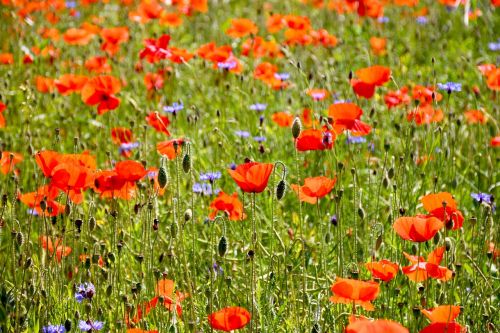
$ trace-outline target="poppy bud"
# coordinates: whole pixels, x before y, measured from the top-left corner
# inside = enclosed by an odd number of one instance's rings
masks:
[[[361,219],[362,221],[365,217],[365,212],[363,208],[361,207],[359,207],[358,210],[358,215]]]
[[[158,183],[161,189],[165,188],[165,187],[168,182],[168,175],[165,167],[163,166],[161,166],[158,171],[158,177],[157,175],[158,181]]]
[[[261,154],[265,153],[265,149],[263,145],[261,143],[259,146],[259,151]]]
[[[281,200],[283,197],[285,193],[286,188],[286,184],[284,180],[280,180],[280,181],[277,186],[276,191],[276,196],[277,200]]]
[[[220,256],[223,257],[225,254],[227,250],[227,239],[223,236],[222,236],[219,241],[218,246],[218,251]]]
[[[405,208],[401,207],[399,210],[400,215],[403,216],[404,216],[406,212]]]
[[[294,139],[297,139],[299,136],[301,132],[302,125],[299,117],[296,117],[293,122],[292,127],[292,134]]]
[[[25,240],[24,236],[22,232],[18,232],[16,235],[16,241],[18,245],[18,246],[22,246],[23,245]]]
[[[331,239],[331,233],[327,232],[325,235],[325,239],[324,240],[326,244],[330,243]]]
[[[389,179],[388,177],[384,177],[383,180],[382,184],[384,188],[388,188],[389,184]]]
[[[108,297],[111,296],[112,292],[112,286],[110,285],[108,285],[106,290],[106,294]]]
[[[291,241],[292,240],[294,239],[294,232],[292,228],[288,228],[287,233],[288,231],[288,235]]]
[[[137,254],[135,257],[136,260],[140,263],[142,263],[144,259],[144,255],[140,254]]]
[[[85,312],[88,314],[90,314],[92,310],[92,304],[90,303],[85,303]]]
[[[351,81],[353,77],[353,72],[351,71],[349,71],[348,77],[349,81]]]
[[[330,222],[333,226],[337,226],[338,224],[338,222],[337,215],[333,215],[330,220]]]
[[[192,216],[192,210],[188,208],[184,213],[184,220],[187,222],[191,220]]]
[[[65,330],[68,332],[70,332],[72,327],[72,323],[70,319],[66,319],[64,325]]]
[[[107,257],[109,260],[110,261],[113,263],[115,262],[115,254],[113,252],[109,252],[107,255]]]
[[[28,257],[25,262],[24,267],[25,269],[29,269],[32,265],[32,258],[30,257]]]
[[[45,213],[46,207],[47,209],[46,202],[45,200],[41,200],[40,203],[40,207],[43,213],[44,211]]]
[[[247,255],[250,260],[253,260],[255,254],[254,250],[249,250],[247,254]]]
[[[394,168],[392,167],[388,170],[388,174],[387,174],[389,179],[392,179],[394,177],[395,171],[394,173]]]
[[[92,231],[95,229],[96,225],[96,219],[94,217],[90,217],[89,220],[89,230]]]
[[[190,171],[191,167],[191,159],[190,154],[185,154],[183,158],[182,165],[184,172],[187,173]]]
[[[446,251],[450,251],[452,247],[452,243],[450,238],[448,237],[446,237],[444,242],[446,249]]]
[[[81,233],[81,227],[83,223],[84,222],[80,219],[76,219],[75,221],[75,225],[77,229],[78,233]]]

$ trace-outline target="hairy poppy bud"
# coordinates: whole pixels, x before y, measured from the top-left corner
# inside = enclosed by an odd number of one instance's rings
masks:
[[[281,200],[284,196],[286,188],[286,184],[284,180],[280,180],[280,181],[277,186],[276,191],[276,196],[277,200]]]
[[[191,167],[191,159],[190,154],[185,154],[183,158],[182,165],[184,172],[187,173],[190,171]]]
[[[165,167],[163,166],[161,166],[158,171],[158,183],[159,185],[162,189],[165,188],[165,187],[168,182],[168,175]]]
[[[448,237],[446,237],[444,243],[445,243],[446,251],[450,251],[452,247],[452,243],[450,238]]]
[[[184,220],[187,222],[191,220],[192,216],[192,210],[188,208],[184,213]]]
[[[394,169],[392,166],[388,171],[387,175],[389,179],[392,179],[394,176]]]
[[[218,246],[218,251],[220,256],[223,257],[225,254],[227,250],[227,239],[223,236],[222,236],[219,241]]]
[[[96,225],[96,219],[94,217],[90,217],[89,220],[89,230],[92,231],[95,229]]]
[[[296,139],[298,138],[300,134],[302,129],[302,125],[299,117],[296,117],[293,122],[292,127],[292,134],[294,139]]]
[[[362,221],[365,217],[365,212],[363,208],[361,207],[359,207],[358,210],[358,214]]]
[[[23,245],[25,240],[24,236],[22,232],[18,232],[16,235],[16,241],[18,245],[18,246],[22,246]]]

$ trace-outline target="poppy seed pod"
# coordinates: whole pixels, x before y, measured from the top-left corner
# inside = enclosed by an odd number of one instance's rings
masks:
[[[223,236],[222,236],[219,241],[218,246],[218,252],[221,257],[223,257],[225,254],[227,250],[227,239]]]
[[[167,185],[168,181],[168,175],[165,167],[163,166],[161,166],[158,171],[158,182],[159,186],[163,189]]]
[[[191,159],[190,154],[186,153],[183,158],[182,165],[184,172],[187,173],[190,171],[191,167]]]
[[[281,200],[284,196],[286,188],[286,184],[284,180],[280,180],[276,188],[276,196],[277,200]]]
[[[293,122],[292,127],[292,135],[294,139],[297,139],[301,133],[302,127],[301,121],[299,117],[296,117]]]

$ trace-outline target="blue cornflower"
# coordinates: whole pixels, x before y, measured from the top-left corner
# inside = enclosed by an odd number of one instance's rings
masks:
[[[425,16],[420,16],[416,18],[416,22],[421,25],[424,25],[428,23],[428,18]]]
[[[389,18],[384,16],[380,17],[378,17],[377,21],[380,23],[387,23],[389,22]]]
[[[262,142],[266,141],[266,137],[262,136],[255,136],[253,139],[257,142],[261,143]]]
[[[233,69],[237,67],[237,65],[236,61],[226,61],[224,62],[218,62],[217,66],[218,66],[219,69],[225,69],[229,70]]]
[[[220,191],[220,189],[213,190],[212,185],[209,183],[195,183],[192,188],[193,192],[196,193],[202,194],[208,196],[209,196],[213,194],[218,194]]]
[[[349,144],[357,144],[366,142],[366,138],[365,138],[361,136],[348,136],[346,140],[346,143]]]
[[[66,1],[65,4],[66,8],[68,8],[72,9],[77,7],[77,5],[76,1]]]
[[[164,106],[163,109],[164,112],[172,113],[176,113],[184,108],[182,101],[179,101],[179,103],[175,102],[171,105]]]
[[[323,132],[323,136],[322,141],[323,145],[328,146],[333,143],[333,137],[331,132]]]
[[[284,81],[288,80],[290,78],[290,74],[288,73],[276,73],[275,72],[274,77],[279,80]]]
[[[140,146],[139,142],[131,142],[129,143],[124,143],[120,144],[119,151],[120,154],[127,153]]]
[[[237,166],[234,162],[232,163],[231,163],[229,167],[230,167],[231,170],[235,170]]]
[[[445,83],[438,83],[437,85],[439,90],[445,90],[449,93],[453,92],[457,92],[461,91],[462,87],[462,85],[461,83],[451,82],[447,82]]]
[[[257,111],[263,111],[267,108],[267,104],[259,103],[254,104],[250,105],[250,110]]]
[[[333,104],[347,103],[351,103],[351,100],[349,100],[335,99]]]
[[[215,171],[217,172],[211,172],[201,173],[200,176],[200,180],[203,181],[208,181],[212,182],[216,180],[221,178],[221,174],[222,175],[220,171]]]
[[[65,333],[66,331],[64,325],[47,325],[49,326],[44,326],[42,329],[42,333]]]
[[[222,276],[224,272],[222,267],[215,262],[214,261],[213,267],[212,265],[213,270],[216,275],[217,276],[221,275]]]
[[[96,321],[86,321],[80,320],[79,323],[79,329],[84,332],[94,331],[98,331],[102,329],[104,325],[104,322]]]
[[[92,298],[95,294],[95,288],[93,284],[89,282],[85,282],[85,283],[79,285],[75,294],[75,297],[78,303],[82,302],[85,299],[91,300]]]
[[[496,209],[496,203],[495,205],[493,195],[487,193],[483,193],[479,192],[481,193],[471,193],[471,197],[477,202],[480,203],[478,204],[484,203],[490,206],[491,206],[493,213]]]
[[[30,215],[37,216],[39,215],[37,211],[35,210],[37,209],[31,209],[31,208],[27,210],[27,213]]]
[[[234,132],[236,135],[242,138],[246,138],[250,136],[250,133],[248,131],[244,131],[238,130]]]
[[[488,43],[488,48],[492,51],[500,51],[500,38],[496,41],[498,42],[492,42]]]

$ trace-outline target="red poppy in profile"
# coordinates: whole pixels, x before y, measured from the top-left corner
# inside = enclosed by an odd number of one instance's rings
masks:
[[[384,319],[370,320],[361,318],[363,319],[358,319],[351,322],[349,324],[345,329],[345,333],[409,333],[409,330],[404,327],[400,324],[396,322]]]
[[[48,251],[51,256],[55,255],[56,260],[61,263],[62,258],[69,256],[73,250],[69,247],[63,245],[63,243],[62,239],[58,238],[53,242],[51,238],[48,237],[50,236],[39,236],[42,248]]]
[[[133,141],[133,134],[131,130],[127,128],[121,127],[116,127],[111,129],[111,133],[112,141],[116,144],[129,143]]]
[[[94,36],[94,34],[84,29],[74,28],[70,28],[63,34],[63,38],[66,43],[70,45],[78,45],[80,46],[87,45],[91,40]]]
[[[331,119],[331,123],[333,127],[336,134],[339,134],[348,129],[353,136],[361,136],[368,135],[371,131],[371,127],[367,124],[361,121],[360,118],[363,113],[362,109],[353,103],[337,103],[329,106],[329,110],[328,115]]]
[[[12,152],[6,151],[0,151],[0,172],[5,175],[6,174],[14,170],[15,165],[19,163],[23,160],[23,155],[19,153]]]
[[[385,55],[388,52],[386,51],[387,39],[385,38],[381,38],[373,36],[372,36],[369,41],[372,52],[376,55],[379,56]]]
[[[441,305],[437,307],[429,310],[423,309],[420,311],[433,323],[437,322],[440,323],[447,323],[454,322],[460,313],[460,306],[446,305]]]
[[[490,71],[487,76],[487,84],[488,88],[494,91],[500,91],[500,68],[496,68],[496,69]]]
[[[242,191],[252,193],[259,193],[264,191],[267,186],[269,178],[273,169],[273,164],[267,163],[250,162],[238,165],[235,170],[229,169],[227,170],[233,179],[235,181]]]
[[[97,74],[110,73],[111,71],[111,67],[107,62],[107,58],[102,56],[95,56],[86,60],[84,65],[86,69],[90,72],[97,73]]]
[[[384,101],[386,105],[389,109],[402,105],[406,105],[410,104],[411,100],[410,96],[408,94],[408,87],[405,86],[395,91],[389,91],[384,97]]]
[[[156,147],[158,152],[162,155],[167,157],[169,160],[173,160],[176,156],[180,156],[182,153],[182,147],[185,141],[181,138],[177,138],[179,139],[174,139],[161,142],[158,143]]]
[[[351,80],[351,84],[355,92],[358,96],[363,97],[369,99],[373,96],[375,91],[375,87],[380,86],[384,84],[389,81],[391,73],[390,68],[384,66],[376,65],[369,67],[360,69],[355,72],[357,78]]]
[[[177,27],[181,25],[183,21],[182,17],[177,13],[171,13],[163,12],[159,20],[160,24],[169,27]]]
[[[365,263],[365,267],[370,271],[373,277],[380,279],[385,282],[392,280],[397,274],[399,270],[398,264],[397,264],[385,259],[377,262],[373,262]]]
[[[443,281],[447,281],[453,278],[453,272],[446,267],[440,266],[445,249],[445,246],[437,248],[428,255],[427,261],[422,257],[413,256],[406,253],[404,253],[405,257],[411,262],[410,266],[402,267],[402,271],[411,280],[418,283],[426,280],[429,278],[434,278]]]
[[[467,123],[472,124],[485,124],[487,121],[487,116],[480,110],[469,110],[463,113],[467,121]]]
[[[375,306],[370,302],[377,298],[380,290],[379,284],[373,281],[363,281],[351,279],[337,278],[333,285],[331,286],[331,290],[335,296],[330,297],[330,301],[334,303],[351,304],[353,303],[361,306],[368,311],[373,311]]]
[[[228,215],[229,220],[237,221],[244,219],[243,206],[242,202],[238,199],[238,195],[236,192],[231,195],[227,194],[222,191],[220,191],[217,197],[211,202],[210,206],[211,212],[209,216],[211,220],[215,219],[218,212],[223,212]]]
[[[137,189],[136,182],[146,176],[147,171],[141,163],[131,160],[117,162],[114,169],[100,171],[95,173],[93,188],[95,192],[100,194],[101,197],[106,198],[120,198],[125,200],[129,200],[134,197]]]
[[[332,179],[322,176],[317,177],[305,178],[304,185],[300,186],[295,184],[290,185],[294,191],[300,195],[300,200],[313,204],[316,204],[318,200],[323,197],[330,193],[334,186],[336,182],[336,178]]]
[[[294,116],[287,112],[277,112],[272,115],[272,121],[276,123],[278,126],[283,127],[289,127],[293,124]]]
[[[33,215],[46,216],[56,216],[64,213],[65,206],[55,201],[58,195],[59,191],[57,188],[46,185],[41,187],[36,190],[38,191],[22,194],[18,194],[19,200],[30,208]],[[42,209],[41,201],[44,201],[44,209]]]
[[[70,74],[65,74],[56,79],[54,83],[57,89],[61,95],[68,95],[74,93],[80,93],[80,92],[88,81],[88,79],[86,76]]]
[[[465,333],[466,329],[461,326],[460,324],[453,322],[451,323],[432,323],[423,329],[418,332],[420,333]]]
[[[336,136],[334,132],[325,127],[322,129],[308,129],[301,131],[301,132],[295,143],[296,148],[298,151],[323,150],[332,149],[336,138]]]
[[[170,123],[169,117],[161,115],[157,112],[150,112],[146,118],[145,118],[149,125],[153,127],[156,131],[166,134],[168,136],[170,136],[170,133],[167,127]]]
[[[102,76],[98,76],[91,79],[86,83],[81,92],[82,100],[86,104],[91,106],[98,105],[98,114],[101,115],[109,111],[117,108],[120,104],[120,100],[115,95],[120,91],[121,87],[120,80],[112,76],[106,75]]]
[[[434,237],[437,232],[444,226],[443,222],[437,218],[432,216],[429,217],[425,216],[416,216],[414,217],[399,217],[394,223],[393,227],[396,232],[401,238],[415,242],[424,242],[429,240]]]
[[[464,218],[460,210],[458,210],[456,202],[451,194],[447,192],[441,192],[439,193],[426,195],[420,199],[423,205],[425,210],[429,211],[429,215],[437,218],[445,223],[447,227],[451,226],[454,231],[461,228],[463,224]]]
[[[4,103],[0,102],[0,128],[4,128],[6,126],[6,122],[4,117],[3,114],[3,113],[6,109],[6,105]]]
[[[244,37],[251,34],[256,35],[258,31],[258,27],[256,25],[252,20],[244,18],[241,18],[237,19],[232,19],[230,29],[226,30],[226,34],[231,37],[235,38],[239,38]]]
[[[36,76],[35,81],[36,88],[39,92],[44,93],[52,93],[55,89],[56,88],[54,79],[48,77]]]
[[[111,28],[105,28],[100,31],[100,35],[103,40],[103,42],[101,46],[101,50],[105,51],[107,53],[111,56],[115,55],[119,50],[120,44],[125,43],[129,40],[129,31],[128,27],[115,27]]]
[[[214,329],[220,330],[228,332],[235,330],[240,329],[244,327],[248,324],[251,319],[251,315],[246,309],[239,307],[233,306],[235,307],[227,307],[220,310],[209,315],[208,318],[209,325]]]

